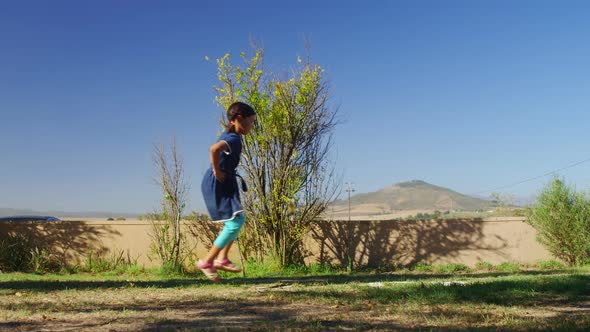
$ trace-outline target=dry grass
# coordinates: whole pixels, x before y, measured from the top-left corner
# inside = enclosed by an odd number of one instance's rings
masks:
[[[288,328],[308,330],[336,330],[457,329],[510,330],[551,329],[566,330],[590,328],[590,276],[586,270],[568,271],[526,271],[519,274],[501,273],[485,273],[452,275],[415,273],[366,274],[230,279],[219,285],[213,285],[199,277],[164,278],[147,275],[130,279],[125,276],[43,276],[12,274],[0,275],[0,329],[20,331],[65,331],[69,330],[112,331],[146,330],[150,331],[220,329],[281,330]]]

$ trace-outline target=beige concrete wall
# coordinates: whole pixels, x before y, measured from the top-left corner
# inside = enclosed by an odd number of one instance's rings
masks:
[[[440,264],[451,263],[462,263],[472,267],[481,260],[496,264],[504,262],[534,263],[540,260],[552,259],[550,253],[536,241],[536,231],[521,218],[490,218],[479,220],[468,219],[464,220],[379,221],[323,222],[313,229],[310,236],[306,240],[306,247],[310,249],[309,261],[328,262],[345,265],[349,257],[354,257],[354,266],[365,265],[373,266],[386,265],[412,265],[418,263]]]
[[[333,264],[346,264],[348,257],[354,257],[354,266],[365,265],[373,266],[398,264],[409,265],[419,262],[435,264],[452,263],[463,263],[473,267],[479,260],[497,264],[503,262],[533,263],[553,258],[535,239],[536,231],[521,218],[492,218],[480,220],[377,221],[325,221],[317,225],[304,240],[308,255],[306,262],[329,262]],[[148,222],[136,220],[128,221],[73,220],[54,223],[0,223],[0,238],[9,232],[25,234],[37,242],[51,246],[67,260],[71,262],[83,260],[91,251],[107,254],[123,250],[126,256],[147,266],[158,265],[158,261],[149,258],[151,226]],[[197,233],[190,223],[183,223],[183,232],[189,240],[189,247],[195,257],[203,257],[216,232],[215,225],[206,231]]]
[[[49,247],[63,259],[69,263],[83,262],[91,254],[98,254],[110,257],[123,251],[125,260],[135,261],[146,266],[155,266],[159,265],[157,257],[153,255],[150,247],[152,242],[152,226],[149,222],[136,220],[116,221],[106,221],[94,219],[86,220],[65,220],[61,222],[0,222],[0,238],[8,233],[14,233],[23,234],[39,245]],[[190,223],[183,222],[182,231],[188,241],[188,249],[198,256],[202,256],[206,252],[205,243],[209,242],[204,234],[196,234]]]

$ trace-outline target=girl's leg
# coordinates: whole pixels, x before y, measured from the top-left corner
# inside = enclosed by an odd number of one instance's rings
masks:
[[[203,260],[204,262],[209,263],[213,263],[214,259],[218,257],[222,260],[226,258],[230,248],[234,241],[237,237],[240,230],[245,220],[244,214],[239,214],[232,219],[225,222],[222,231],[216,239],[207,256]]]
[[[226,271],[235,273],[243,271],[242,270],[242,269],[228,259],[228,253],[234,241],[230,241],[226,247],[222,249],[219,253],[218,257],[214,262],[214,266],[218,269],[220,269]]]
[[[234,264],[227,258],[230,249],[233,243],[237,238],[239,232],[245,221],[245,218],[243,214],[239,214],[233,219],[229,221],[225,222],[224,228],[222,232],[215,242],[215,246],[219,247],[220,249],[223,244],[222,249],[217,252],[217,260],[214,261],[214,265],[216,268],[224,270],[230,272],[240,272],[242,269]],[[211,254],[215,254],[212,251]]]
[[[207,256],[202,260],[207,263],[212,263],[215,258],[223,251],[226,258],[227,257],[227,253],[230,249],[231,245],[236,238],[245,220],[244,214],[239,214],[232,219],[225,222],[223,228],[221,232],[214,242]]]
[[[218,253],[217,258],[220,261],[222,261],[228,258],[228,253],[234,241],[235,240],[232,240]]]
[[[215,245],[213,245],[210,250],[208,254],[202,261],[206,263],[213,263],[214,260],[222,250],[222,249],[218,247]]]

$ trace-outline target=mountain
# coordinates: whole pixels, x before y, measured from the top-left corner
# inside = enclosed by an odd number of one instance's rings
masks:
[[[131,218],[136,218],[138,214],[125,213],[103,212],[98,211],[90,212],[75,212],[53,211],[37,211],[29,209],[0,208],[0,217],[17,216],[21,215],[25,215],[54,216],[60,218],[85,217],[92,218],[114,218],[118,217]]]
[[[433,185],[420,180],[412,180],[414,181],[403,182],[389,186],[375,192],[359,194],[351,196],[351,212],[357,215],[362,214],[370,215],[391,213],[396,211],[413,210],[411,211],[458,210],[468,211],[487,210],[494,206],[493,202],[465,195],[446,188]],[[348,201],[346,199],[335,201],[331,207],[335,212],[340,212],[347,207]]]

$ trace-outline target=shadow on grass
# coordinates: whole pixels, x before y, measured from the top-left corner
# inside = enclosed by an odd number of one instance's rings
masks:
[[[307,307],[293,306],[279,301],[235,299],[233,301],[207,298],[179,303],[170,301],[166,302],[152,303],[144,302],[125,306],[111,305],[102,306],[101,309],[116,311],[122,310],[144,312],[150,312],[149,318],[143,317],[138,326],[138,320],[134,317],[123,317],[115,320],[106,318],[93,319],[92,323],[85,322],[60,320],[47,322],[38,322],[27,320],[0,323],[0,329],[7,329],[30,330],[41,327],[47,329],[94,328],[114,323],[124,325],[134,330],[153,331],[200,330],[206,328],[218,330],[253,330],[260,331],[290,329],[289,328],[312,330],[342,329],[351,327],[358,329],[414,330],[402,326],[394,321],[390,321],[373,324],[348,318],[327,318],[331,309],[313,305]],[[69,309],[60,312],[91,313],[96,311],[95,307]],[[174,313],[167,309],[173,307]]]
[[[425,281],[436,279],[476,279],[493,277],[516,276],[548,276],[566,273],[571,273],[571,271],[553,270],[555,271],[524,271],[516,273],[502,272],[494,272],[458,274],[414,273],[394,273],[368,274],[362,273],[354,274],[307,276],[276,276],[249,278],[231,277],[222,281],[222,285],[241,286],[280,283],[309,284],[340,284],[378,282]],[[124,288],[128,287],[143,288],[169,288],[211,285],[212,283],[199,274],[193,279],[169,279],[149,281],[143,280],[134,280],[134,277],[129,277],[129,281],[122,280],[20,280],[0,281],[0,289],[9,290],[50,291],[55,290]]]
[[[460,320],[459,324],[467,327],[454,326],[453,321],[442,322],[438,324],[427,324],[420,322],[405,325],[391,320],[363,320],[347,318],[336,319],[322,318],[307,320],[292,319],[277,320],[270,315],[263,315],[256,320],[245,319],[238,322],[227,322],[218,317],[207,319],[198,318],[191,320],[167,320],[145,326],[142,331],[188,330],[205,328],[226,329],[262,330],[260,331],[291,329],[302,329],[314,331],[363,330],[400,331],[499,331],[499,326],[477,327],[470,326],[464,322],[481,323],[481,315],[455,312],[449,312],[449,317],[455,320]],[[501,331],[545,330],[558,331],[587,331],[590,326],[587,315],[558,315],[551,318],[538,318],[530,319],[526,317],[517,317],[516,321],[512,323],[512,327],[502,326]],[[268,309],[275,310],[273,307]]]
[[[167,318],[155,319],[151,322],[139,324],[135,318],[109,319],[81,322],[62,320],[47,322],[21,321],[0,323],[0,330],[50,330],[54,328],[58,330],[89,329],[101,327],[105,328],[115,326],[137,326],[136,330],[155,332],[156,331],[175,331],[226,330],[271,331],[290,329],[312,331],[359,330],[406,331],[503,331],[543,330],[560,331],[587,331],[590,325],[587,315],[577,315],[560,314],[547,318],[516,316],[509,325],[493,326],[481,326],[481,315],[476,313],[454,312],[450,310],[447,314],[451,320],[434,323],[426,323],[422,321],[409,324],[400,323],[393,320],[365,320],[350,318],[334,318],[318,317],[306,319],[301,319],[298,311],[291,309],[287,310],[278,308],[274,303],[250,305],[246,303],[239,303],[243,307],[238,311],[227,311],[222,307],[202,306],[203,311],[189,318]],[[503,314],[496,314],[493,318],[501,320]],[[166,312],[161,311],[162,317],[166,317]]]
[[[42,322],[27,320],[0,323],[0,329],[29,330],[42,327],[46,329],[87,328],[116,324],[146,331],[184,330],[209,328],[222,329],[274,330],[281,329],[338,330],[349,328],[360,330],[410,330],[423,329],[484,331],[501,329],[506,330],[550,329],[568,331],[590,329],[590,315],[582,299],[589,294],[589,276],[573,275],[559,279],[555,278],[525,281],[500,281],[483,284],[447,287],[440,285],[413,285],[393,289],[385,288],[357,287],[354,291],[338,290],[296,290],[273,292],[274,298],[267,293],[257,293],[252,296],[235,298],[199,296],[186,300],[169,299],[156,301],[146,298],[123,304],[98,304],[86,301],[73,307],[57,307],[51,303],[30,302],[4,305],[1,310],[25,310],[66,314],[94,314],[98,309],[109,313],[93,315],[91,322],[78,315],[68,315],[71,319]],[[492,308],[490,312],[481,313],[472,303],[529,306],[560,307],[552,312],[550,317],[531,317],[525,312],[508,312]],[[413,299],[419,301],[420,307],[415,311],[407,310],[399,313],[405,318],[401,320],[384,315],[383,310],[396,303],[402,306]],[[114,316],[109,312],[123,312],[132,313],[128,316]],[[336,309],[330,305],[331,301],[343,303]],[[481,322],[484,314],[488,322]],[[367,301],[376,303],[369,307]],[[570,309],[577,306],[580,310]]]
[[[365,301],[371,301],[381,304],[395,304],[409,301],[418,303],[436,305],[462,303],[475,303],[511,306],[552,305],[557,306],[575,301],[583,301],[590,314],[590,275],[567,275],[565,276],[522,280],[518,279],[514,280],[506,279],[482,283],[445,285],[441,283],[425,284],[417,283],[405,285],[401,287],[378,287],[360,286],[353,290],[345,289],[341,290],[337,289],[317,290],[299,289],[284,294],[289,297],[295,299],[313,298],[319,296],[323,298],[346,303],[361,303]]]

